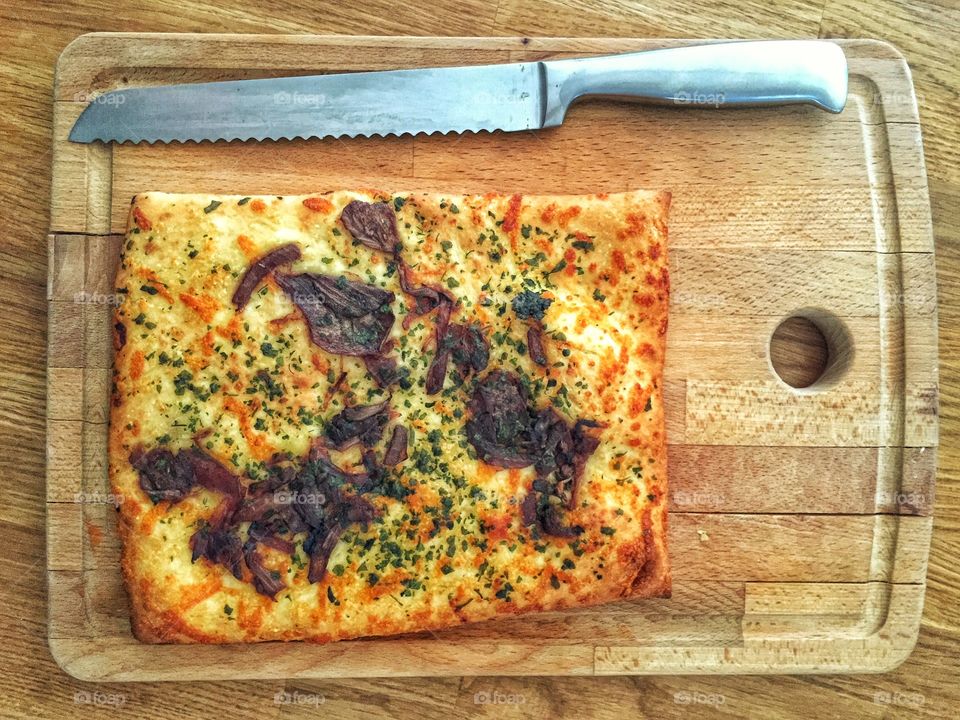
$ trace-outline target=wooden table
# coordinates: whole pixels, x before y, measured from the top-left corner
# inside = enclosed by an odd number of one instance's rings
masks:
[[[956,62],[960,9],[950,2],[873,2],[865,9],[855,0],[778,0],[774,2],[716,3],[697,9],[692,4],[649,1],[641,4],[564,0],[531,3],[509,0],[490,5],[476,0],[433,3],[423,8],[374,0],[362,11],[329,4],[310,6],[269,1],[249,10],[224,1],[211,8],[194,2],[171,5],[151,0],[139,10],[118,10],[106,2],[36,4],[15,0],[0,10],[0,151],[5,208],[0,283],[4,361],[0,367],[0,450],[4,459],[0,591],[0,717],[97,717],[110,710],[134,717],[208,716],[226,706],[240,716],[423,717],[671,717],[693,710],[695,715],[766,716],[949,717],[960,711],[960,688],[957,683],[960,625],[960,574],[952,566],[960,548],[960,451],[957,447],[960,325],[960,298],[952,285],[960,271],[960,178],[957,118],[960,114]],[[880,37],[899,45],[913,68],[921,110],[939,264],[942,425],[935,523],[923,627],[916,651],[898,671],[880,676],[550,679],[486,678],[275,683],[256,682],[94,686],[73,680],[54,665],[46,646],[43,489],[46,232],[48,224],[52,76],[55,57],[74,36],[91,30],[426,34],[451,35],[580,35],[700,37]]]

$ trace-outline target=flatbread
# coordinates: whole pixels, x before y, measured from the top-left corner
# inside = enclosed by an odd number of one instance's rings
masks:
[[[245,197],[144,193],[134,198],[116,285],[124,300],[116,309],[109,471],[113,492],[121,498],[122,563],[135,635],[144,642],[218,643],[305,639],[323,641],[441,628],[520,613],[595,604],[631,597],[669,596],[670,574],[666,548],[667,473],[662,385],[669,288],[666,251],[669,193],[640,191],[587,196],[453,195],[357,190],[297,197]]]

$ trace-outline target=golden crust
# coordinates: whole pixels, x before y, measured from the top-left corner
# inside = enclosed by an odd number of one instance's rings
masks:
[[[211,643],[306,639],[318,642],[440,628],[512,614],[609,602],[623,597],[669,597],[671,583],[666,544],[666,465],[662,381],[669,286],[666,251],[669,193],[637,192],[585,196],[458,196],[360,191],[298,197],[217,197],[148,193],[134,197],[117,285],[125,297],[115,316],[115,358],[109,451],[110,480],[121,503],[122,567],[135,637],[145,642]],[[304,251],[295,271],[353,275],[396,293],[394,335],[414,383],[410,391],[395,390],[390,402],[414,433],[411,459],[398,468],[400,478],[417,489],[406,499],[377,498],[378,525],[346,532],[330,559],[326,578],[311,585],[302,566],[276,550],[265,551],[267,562],[288,586],[275,600],[256,593],[245,569],[243,581],[203,558],[191,563],[189,537],[220,501],[215,492],[197,489],[180,502],[153,504],[140,487],[129,457],[135,447],[190,448],[198,431],[209,430],[204,449],[239,476],[254,474],[274,451],[302,457],[342,399],[327,397],[334,375],[346,372],[351,404],[379,396],[359,360],[332,356],[312,345],[288,298],[268,279],[241,314],[229,304],[238,276],[255,257],[284,242],[297,242]],[[475,459],[456,442],[465,411],[466,389],[426,398],[417,356],[431,354],[429,317],[403,331],[404,299],[394,269],[380,256],[354,243],[337,218],[352,199],[388,201],[397,211],[405,255],[421,283],[441,283],[461,301],[453,319],[480,323],[491,340],[490,367],[505,367],[530,379],[538,406],[552,403],[570,422],[584,417],[605,423],[600,446],[587,462],[579,503],[568,515],[586,531],[578,542],[534,537],[519,517],[519,505],[533,479],[533,469],[500,470]],[[525,328],[510,312],[510,296],[533,285],[553,300],[545,317],[550,365],[540,369],[522,348]],[[246,405],[252,377],[268,367],[286,394]],[[442,432],[433,452],[448,470],[420,467],[417,453],[432,433]],[[385,562],[384,536],[403,547],[400,563]],[[360,462],[355,450],[334,455],[343,467]],[[437,528],[434,536],[422,530],[430,522]],[[304,557],[299,537],[294,558]]]

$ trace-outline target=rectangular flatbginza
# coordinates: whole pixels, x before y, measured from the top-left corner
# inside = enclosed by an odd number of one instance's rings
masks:
[[[113,492],[120,497],[122,563],[135,635],[142,641],[216,643],[308,639],[320,642],[433,629],[518,614],[670,593],[670,573],[666,550],[666,450],[662,385],[669,288],[666,252],[669,194],[640,191],[586,196],[449,195],[359,190],[295,197],[144,194],[134,197],[118,277],[109,469]]]

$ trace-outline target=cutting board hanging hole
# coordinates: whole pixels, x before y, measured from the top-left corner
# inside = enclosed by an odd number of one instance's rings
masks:
[[[770,338],[769,356],[772,369],[776,376],[792,388],[812,392],[824,390],[836,383],[848,370],[853,353],[853,343],[848,329],[838,317],[824,311],[807,309],[798,311],[780,322]]]

